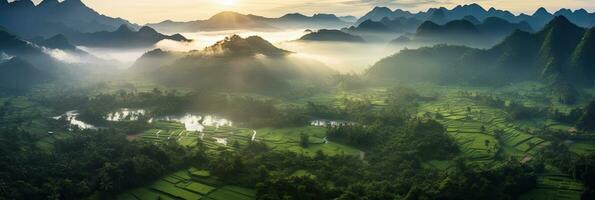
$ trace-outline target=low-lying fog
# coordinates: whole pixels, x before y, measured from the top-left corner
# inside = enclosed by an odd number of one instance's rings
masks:
[[[158,48],[171,51],[181,51],[185,52],[193,50],[200,50],[217,42],[228,36],[235,34],[245,37],[257,35],[272,43],[276,46],[283,49],[295,52],[294,56],[304,58],[317,60],[342,73],[360,73],[382,58],[393,54],[406,47],[404,46],[389,45],[386,43],[355,43],[333,42],[306,42],[296,41],[305,34],[304,30],[290,30],[270,32],[261,32],[236,30],[236,31],[197,32],[191,33],[180,33],[186,37],[193,40],[193,42],[180,42],[169,40],[164,40],[156,44],[152,47],[132,49],[120,49],[98,48],[78,47],[98,57],[108,60],[117,60],[126,67],[130,66],[141,56],[146,52],[153,49]],[[408,48],[415,48],[415,45],[409,45]]]

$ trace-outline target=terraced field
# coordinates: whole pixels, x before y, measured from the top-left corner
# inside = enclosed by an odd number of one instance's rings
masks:
[[[448,133],[456,140],[464,154],[473,161],[491,161],[495,157],[497,153],[502,152],[506,156],[516,157],[520,159],[527,158],[534,154],[536,149],[549,143],[537,137],[525,132],[519,127],[513,123],[508,121],[506,113],[503,111],[478,104],[472,100],[464,97],[456,92],[449,92],[437,100],[421,105],[418,114],[421,117],[433,117],[445,125]],[[496,134],[501,130],[501,134]]]
[[[265,142],[274,150],[287,150],[295,152],[299,154],[311,155],[312,157],[319,150],[328,155],[338,155],[342,154],[355,155],[359,155],[360,151],[354,148],[344,145],[325,140],[326,134],[326,129],[322,127],[315,127],[311,126],[309,127],[285,128],[277,129],[267,128],[261,129],[257,129],[257,140],[261,140]],[[301,132],[309,135],[309,145],[306,149],[299,145]]]
[[[330,91],[326,93],[321,93],[313,96],[300,99],[292,102],[294,104],[301,105],[305,105],[306,103],[311,102],[318,104],[330,105],[340,107],[344,106],[343,101],[341,101],[345,99],[360,100],[369,100],[372,105],[377,108],[381,108],[387,105],[386,100],[388,96],[387,88],[369,88],[367,89],[346,91],[337,89],[339,90]]]
[[[130,190],[118,195],[117,199],[126,200],[159,200],[163,199],[212,200],[226,200],[230,199],[247,200],[255,199],[255,191],[251,189],[228,185],[224,185],[213,179],[207,171],[192,168],[188,170],[183,170],[169,175],[146,186]]]
[[[145,132],[138,136],[138,138],[155,142],[162,142],[170,140],[176,140],[179,144],[187,146],[194,146],[200,138],[209,149],[217,149],[223,147],[227,147],[233,149],[236,144],[243,146],[253,139],[257,141],[263,141],[274,150],[285,151],[292,151],[299,154],[314,155],[319,150],[328,155],[348,154],[353,155],[359,155],[360,151],[351,147],[325,140],[327,130],[323,127],[317,127],[311,126],[291,128],[264,128],[255,130],[243,128],[229,127],[208,127],[202,132],[196,132],[186,131],[181,123],[160,121],[155,123],[156,128]],[[300,133],[305,133],[309,135],[310,144],[306,149],[300,146]]]
[[[583,191],[584,187],[582,183],[577,181],[558,171],[552,167],[546,167],[546,171],[550,171],[550,173],[545,174],[538,176],[537,188],[527,193],[520,197],[521,200],[573,200],[580,199]]]
[[[578,141],[575,141],[570,144],[569,143],[570,150],[576,153],[581,154],[590,154],[595,153],[595,140],[582,140]]]

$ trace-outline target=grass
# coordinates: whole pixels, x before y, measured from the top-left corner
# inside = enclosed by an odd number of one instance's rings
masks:
[[[595,153],[595,141],[591,140],[579,140],[581,141],[576,141],[570,144],[569,145],[570,150],[576,153],[581,154],[588,154]]]
[[[217,187],[216,185],[222,185],[219,181],[207,176],[210,181],[202,181],[206,176],[197,177],[191,177],[191,174],[211,175],[208,171],[191,168],[189,169],[176,172],[163,177],[159,180],[145,186],[129,190],[117,195],[117,199],[129,200],[159,200],[163,199],[167,200],[172,199],[220,199],[225,200],[229,199],[250,200],[255,199],[256,192],[252,189],[245,188],[231,185],[225,185],[221,187]]]
[[[269,145],[274,150],[288,150],[300,154],[301,154],[314,156],[318,150],[328,155],[339,155],[343,154],[350,155],[359,155],[360,150],[344,145],[332,142],[324,143],[324,139],[326,135],[326,129],[322,127],[318,127],[306,126],[307,127],[284,128],[269,128],[257,129],[257,135],[256,139],[263,141]],[[299,145],[301,132],[302,133],[308,134],[310,143],[308,147],[305,148]]]
[[[248,196],[244,194],[240,193],[230,190],[224,188],[220,188],[208,195],[208,197],[217,200],[250,200],[254,199],[254,196]]]
[[[169,195],[177,198],[186,199],[200,199],[202,196],[196,193],[180,188],[175,185],[165,181],[158,181],[154,183],[151,186],[152,189]]]
[[[201,183],[194,182],[187,184],[184,188],[188,190],[202,194],[207,194],[215,189],[215,187],[213,187],[206,185],[205,185]]]

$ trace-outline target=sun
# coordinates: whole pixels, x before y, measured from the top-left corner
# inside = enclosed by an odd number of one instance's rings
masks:
[[[225,6],[233,6],[235,4],[235,0],[215,0],[217,3]]]

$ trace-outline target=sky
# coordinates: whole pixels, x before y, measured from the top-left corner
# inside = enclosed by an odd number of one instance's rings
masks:
[[[346,15],[361,16],[376,6],[386,6],[392,9],[399,8],[405,10],[416,11],[425,10],[432,7],[442,7],[451,8],[457,5],[477,3],[487,9],[491,7],[508,10],[516,14],[523,13],[533,13],[538,7],[544,7],[553,12],[563,7],[573,9],[583,8],[590,12],[595,12],[595,0],[83,0],[84,3],[101,13],[109,16],[125,18],[135,23],[141,24],[159,22],[164,20],[185,21],[205,19],[221,11],[235,11],[246,14],[254,14],[269,17],[278,17],[288,13],[299,12],[308,15],[319,13],[333,13],[341,16]],[[43,0],[32,0],[37,3]]]

